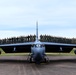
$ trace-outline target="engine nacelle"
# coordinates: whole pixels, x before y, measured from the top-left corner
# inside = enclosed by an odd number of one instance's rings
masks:
[[[76,50],[74,50],[75,55],[76,54]]]

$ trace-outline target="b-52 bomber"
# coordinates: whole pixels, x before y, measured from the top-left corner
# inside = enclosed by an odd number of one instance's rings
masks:
[[[23,43],[9,44],[4,44],[0,45],[0,49],[1,47],[5,52],[6,53],[21,53],[26,52],[24,53],[29,52],[30,53],[29,56],[28,60],[30,61],[28,62],[33,62],[34,61],[36,63],[41,63],[42,61],[46,62],[48,59],[46,53],[47,51],[48,53],[55,52],[55,53],[58,52],[56,53],[60,52],[65,53],[69,53],[72,49],[76,47],[76,44],[65,44],[61,43],[47,42],[40,42],[38,38],[38,21],[36,24],[36,38],[34,42],[27,42]]]

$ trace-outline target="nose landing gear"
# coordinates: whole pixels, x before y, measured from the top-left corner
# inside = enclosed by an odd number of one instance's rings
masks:
[[[27,56],[27,61],[31,63],[33,62],[37,63],[35,64],[45,63],[49,63],[50,61],[47,55],[45,54],[43,59],[41,61],[36,59],[34,62],[33,56],[33,54],[29,53],[28,58]]]

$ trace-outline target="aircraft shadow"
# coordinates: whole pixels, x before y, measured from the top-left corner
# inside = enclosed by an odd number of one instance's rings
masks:
[[[72,63],[76,63],[76,59],[60,59],[56,60],[49,60],[50,65],[52,63],[69,63],[67,62]]]
[[[61,63],[65,63],[69,62],[72,63],[76,63],[76,59],[56,59],[54,60],[49,60],[48,64],[49,63],[50,64]],[[26,60],[22,60],[16,59],[18,60],[14,59],[0,59],[0,63],[30,63]],[[43,63],[44,63],[44,62],[43,61]]]
[[[22,60],[10,59],[0,59],[0,63],[30,63],[26,60]]]

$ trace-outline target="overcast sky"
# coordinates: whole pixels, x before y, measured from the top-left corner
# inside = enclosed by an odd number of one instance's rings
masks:
[[[0,0],[0,38],[4,38],[18,36],[24,36],[32,34],[33,34],[37,33],[35,31],[36,25],[36,21],[38,21],[39,27],[39,35],[42,34],[46,34],[54,36],[58,36],[63,37],[74,38],[72,37],[76,38],[76,0]]]

